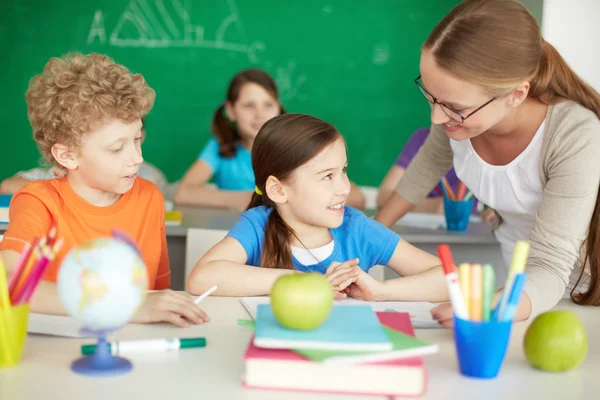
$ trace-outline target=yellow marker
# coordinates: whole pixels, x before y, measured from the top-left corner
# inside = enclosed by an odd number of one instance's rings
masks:
[[[524,272],[525,267],[529,251],[529,242],[520,240],[516,242],[515,248],[514,250],[509,272],[506,281],[498,306],[497,316],[499,321],[502,321],[503,315],[511,293],[515,276],[520,273]]]
[[[471,315],[470,310],[470,269],[471,267],[469,263],[461,263],[458,268],[460,285],[463,295],[466,308],[469,315]]]
[[[471,297],[470,304],[470,315],[472,321],[482,321],[482,268],[481,264],[473,264],[471,267],[471,289],[470,293]]]

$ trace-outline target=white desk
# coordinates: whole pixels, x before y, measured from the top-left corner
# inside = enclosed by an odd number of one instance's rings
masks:
[[[223,298],[209,297],[201,304],[213,320],[209,323],[184,330],[166,325],[128,325],[118,335],[121,340],[175,336],[187,337],[206,336],[208,344],[206,348],[128,357],[134,364],[134,370],[128,375],[109,378],[92,378],[79,376],[70,371],[70,364],[79,354],[80,345],[90,340],[29,336],[21,365],[10,369],[0,369],[0,400],[37,399],[88,400],[125,399],[159,400],[208,399],[238,399],[275,400],[313,399],[317,400],[384,399],[380,397],[357,397],[341,395],[323,395],[276,391],[267,391],[243,388],[241,384],[243,369],[242,356],[251,335],[250,328],[237,325],[237,320],[250,318],[237,298]],[[600,390],[600,323],[599,309],[579,307],[565,300],[558,307],[572,309],[583,319],[590,341],[588,356],[579,369],[566,373],[556,374],[540,372],[530,367],[524,358],[521,345],[526,323],[514,325],[509,351],[500,375],[495,380],[481,381],[462,377],[458,372],[452,339],[452,331],[445,329],[417,330],[417,337],[440,344],[440,353],[425,358],[428,371],[428,390],[422,399],[458,399],[462,400],[525,399],[596,399]]]

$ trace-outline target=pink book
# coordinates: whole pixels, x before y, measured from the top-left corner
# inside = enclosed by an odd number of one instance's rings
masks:
[[[266,349],[255,347],[252,338],[244,356],[245,368],[244,386],[252,388],[317,392],[323,392],[391,396],[420,396],[426,391],[426,370],[422,357],[416,357],[363,364],[330,364],[314,362],[290,350]],[[377,317],[382,324],[395,330],[414,336],[414,330],[408,313],[390,312],[378,312]]]

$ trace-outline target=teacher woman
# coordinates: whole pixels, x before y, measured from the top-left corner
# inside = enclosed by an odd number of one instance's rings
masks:
[[[508,263],[517,240],[528,240],[531,245],[526,267],[527,277],[526,286],[515,319],[523,320],[552,308],[566,293],[578,305],[600,305],[600,205],[598,199],[600,180],[600,95],[573,72],[555,48],[543,39],[536,21],[520,2],[508,0],[466,0],[458,5],[438,23],[422,47],[420,74],[414,82],[431,106],[432,132],[399,183],[394,193],[375,218],[390,227],[424,198],[453,165],[458,176],[480,201],[495,209],[503,221],[494,232],[501,245],[504,260]],[[444,326],[452,325],[452,307],[445,303],[432,311],[434,317]]]

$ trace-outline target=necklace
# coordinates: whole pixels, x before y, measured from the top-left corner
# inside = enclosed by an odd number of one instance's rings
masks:
[[[322,269],[324,271],[326,271],[327,270],[319,260],[304,244],[295,233],[294,231],[290,229],[290,230],[292,234],[298,241],[302,246],[315,260]]]

